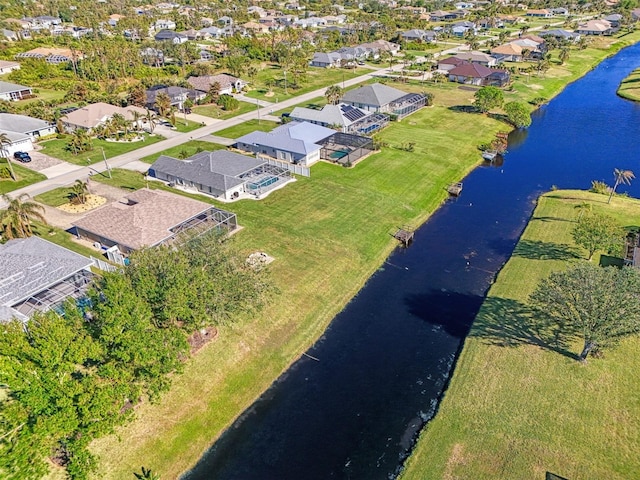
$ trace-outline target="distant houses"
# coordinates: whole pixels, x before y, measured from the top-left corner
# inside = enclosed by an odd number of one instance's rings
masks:
[[[194,102],[194,103],[205,98],[206,92],[194,89],[189,89],[177,86],[157,85],[145,91],[146,99],[145,104],[148,109],[156,110],[156,100],[159,94],[166,94],[170,100],[170,105],[180,110],[184,110],[184,103],[188,99]]]
[[[30,58],[42,59],[48,63],[57,64],[66,63],[79,60],[83,58],[82,53],[65,48],[39,47],[28,51],[15,55],[15,59]]]
[[[119,107],[98,101],[98,103],[90,104],[72,111],[61,117],[61,120],[66,129],[72,131],[80,129],[89,131],[101,125],[103,125],[113,118],[117,114],[122,115],[125,119],[130,121],[134,118],[133,111],[141,115],[146,114],[146,110],[142,108],[134,106],[124,107]]]
[[[34,96],[31,87],[26,86],[12,83],[8,82],[0,81],[0,100],[13,101],[31,98]]]
[[[448,75],[449,81],[466,84],[481,86],[505,86],[510,80],[510,75],[508,71],[499,69],[490,68],[480,64],[465,62],[448,71]]]
[[[236,92],[241,92],[247,84],[247,82],[239,78],[226,74],[220,74],[216,75],[192,76],[186,80],[196,91],[209,92],[211,86],[217,83],[219,86],[219,94],[230,94]]]
[[[0,60],[0,75],[6,74],[16,70],[20,70],[20,64],[17,62],[10,61]]]

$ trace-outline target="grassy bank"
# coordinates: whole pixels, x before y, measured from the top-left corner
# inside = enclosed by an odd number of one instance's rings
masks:
[[[173,478],[193,464],[216,437],[294,360],[319,337],[331,320],[357,292],[395,246],[389,234],[396,225],[421,223],[437,208],[445,196],[444,186],[463,177],[479,160],[478,144],[488,142],[497,131],[508,129],[506,125],[488,116],[468,113],[449,107],[470,104],[473,94],[454,85],[427,87],[435,96],[434,107],[424,109],[399,123],[394,123],[380,134],[380,140],[390,145],[351,169],[321,163],[312,167],[312,178],[303,178],[259,202],[248,200],[222,206],[235,212],[245,229],[233,238],[244,252],[265,251],[277,259],[272,265],[273,279],[282,293],[259,315],[234,325],[222,327],[218,338],[187,363],[184,374],[176,378],[174,386],[157,405],[142,404],[137,411],[137,419],[114,435],[94,442],[92,450],[100,457],[100,471],[95,478],[114,479],[126,478],[143,463],[166,478]],[[595,64],[610,51],[586,50],[591,54],[589,67]],[[412,153],[396,147],[409,142],[416,144]],[[565,77],[565,83],[578,77],[577,73]]]
[[[15,161],[12,161],[12,166],[16,176],[16,180],[9,178],[0,178],[0,194],[4,194],[41,181],[46,179],[46,176],[38,172],[29,169],[22,166]],[[6,159],[0,157],[0,169],[5,168],[9,168]]]
[[[598,211],[614,216],[625,226],[640,226],[640,201],[618,197],[608,206],[605,196],[575,191],[549,193],[542,197],[512,257],[500,273],[475,321],[438,414],[423,433],[416,449],[407,464],[403,479],[523,479],[543,478],[546,471],[571,479],[604,478],[612,480],[634,478],[637,473],[637,454],[640,449],[640,405],[635,373],[640,367],[640,358],[635,354],[640,346],[640,338],[627,339],[619,348],[605,351],[605,358],[589,360],[587,365],[580,364],[571,356],[580,352],[582,345],[577,338],[568,351],[556,351],[555,345],[534,329],[526,318],[527,299],[540,279],[587,255],[573,244],[571,234],[576,218],[576,206],[587,201]]]
[[[636,102],[640,101],[640,68],[638,68],[622,81],[618,90],[617,89],[617,94],[622,97]]]

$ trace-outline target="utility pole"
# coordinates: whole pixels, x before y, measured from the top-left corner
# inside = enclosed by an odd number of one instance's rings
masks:
[[[260,108],[259,101],[260,100],[256,99],[257,112],[258,118],[258,124],[260,124]]]
[[[104,162],[110,179],[112,178],[111,168],[107,162],[107,160],[105,152],[103,147],[101,147]]]
[[[287,95],[287,73],[285,69],[284,71],[284,87],[285,95]]]

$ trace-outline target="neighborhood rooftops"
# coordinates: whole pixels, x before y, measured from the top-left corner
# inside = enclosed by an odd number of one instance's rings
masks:
[[[343,97],[343,101],[347,103],[369,105],[380,107],[393,102],[406,95],[406,92],[378,83],[370,85],[366,85],[356,89],[346,92]]]
[[[0,302],[0,320],[8,320],[14,317],[25,318],[16,311],[11,307],[58,283],[82,270],[87,270],[92,265],[92,261],[83,256],[35,236],[27,238],[10,240],[0,247]]]
[[[123,200],[106,205],[96,210],[73,223],[75,227],[112,241],[133,250],[157,245],[172,237],[174,234],[171,230],[192,218],[212,208],[211,205],[195,200],[167,192],[143,188],[126,196]]]
[[[29,134],[33,132],[36,132],[51,126],[49,122],[23,115],[6,113],[0,113],[0,131],[5,131],[18,132],[22,134]]]
[[[326,105],[320,110],[301,107],[295,107],[290,114],[291,119],[298,119],[302,121],[306,121],[334,126],[348,127],[352,124],[371,114],[372,113],[344,104]]]

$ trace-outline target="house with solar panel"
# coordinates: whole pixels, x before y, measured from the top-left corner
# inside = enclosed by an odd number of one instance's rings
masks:
[[[362,110],[374,113],[385,113],[397,116],[398,119],[401,119],[425,106],[427,102],[427,96],[423,93],[408,93],[380,83],[376,83],[369,85],[365,85],[353,90],[347,91],[342,98],[342,102]]]
[[[387,125],[389,121],[388,116],[383,114],[379,114],[361,109],[344,103],[336,105],[326,105],[320,110],[302,107],[295,107],[289,115],[290,119],[301,122],[305,121],[314,124],[334,129],[345,133],[349,133],[357,135],[370,135]]]
[[[289,171],[285,168],[275,165],[271,165],[265,158],[251,157],[224,150],[217,150],[212,152],[204,151],[182,160],[162,155],[153,163],[148,172],[148,176],[188,190],[192,190],[212,196],[224,201],[231,201],[243,198],[261,199],[274,190],[294,180]]]
[[[36,236],[27,238],[10,240],[0,246],[0,318],[0,322],[16,319],[27,321],[33,314],[59,308],[68,299],[80,299],[84,296],[92,281],[93,275],[91,271],[93,261],[81,255]]]

